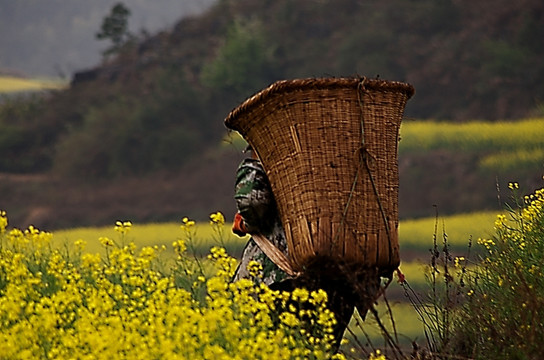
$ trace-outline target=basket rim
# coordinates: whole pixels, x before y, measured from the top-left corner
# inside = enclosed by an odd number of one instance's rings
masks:
[[[414,86],[404,82],[375,79],[369,79],[365,77],[343,77],[339,78],[314,78],[283,80],[277,81],[250,97],[237,107],[231,111],[224,121],[226,126],[231,129],[236,130],[235,124],[237,118],[241,117],[245,114],[250,112],[255,108],[268,99],[280,94],[294,91],[317,90],[343,88],[352,88],[356,89],[361,83],[367,89],[384,92],[389,91],[397,91],[406,94],[408,99],[412,97],[415,92]]]

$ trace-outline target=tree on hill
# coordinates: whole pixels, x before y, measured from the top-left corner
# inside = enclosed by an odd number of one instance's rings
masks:
[[[110,14],[103,19],[100,31],[96,34],[96,38],[100,40],[110,40],[112,43],[111,47],[107,49],[102,53],[105,55],[109,55],[117,52],[127,43],[134,40],[134,36],[128,31],[128,22],[131,12],[123,3],[117,3],[112,8]]]

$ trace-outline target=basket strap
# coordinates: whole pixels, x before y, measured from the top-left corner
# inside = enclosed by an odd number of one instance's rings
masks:
[[[282,270],[290,276],[294,277],[298,275],[298,272],[294,271],[287,257],[268,239],[263,235],[259,233],[252,233],[251,235],[253,239],[260,249],[268,256],[271,261],[275,264]]]

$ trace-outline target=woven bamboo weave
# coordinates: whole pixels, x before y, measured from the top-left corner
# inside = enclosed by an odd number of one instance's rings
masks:
[[[303,79],[279,81],[253,96],[231,112],[225,121],[227,127],[237,131],[246,139],[260,158],[268,176],[286,234],[290,261],[297,271],[303,270],[306,265],[318,258],[335,259],[365,267],[378,267],[386,272],[395,269],[400,263],[398,236],[398,150],[399,130],[406,102],[414,93],[413,86],[404,83],[360,78],[326,78],[322,79]]]

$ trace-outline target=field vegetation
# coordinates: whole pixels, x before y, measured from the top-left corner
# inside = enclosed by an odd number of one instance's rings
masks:
[[[123,358],[132,358],[135,349],[150,356],[174,354],[204,358],[214,355],[227,359],[244,351],[296,359],[299,355],[317,359],[330,357],[330,319],[323,302],[323,295],[305,292],[274,294],[250,282],[229,286],[228,281],[237,262],[221,246],[213,246],[209,255],[187,253],[199,235],[207,237],[206,244],[242,242],[246,239],[231,238],[221,213],[212,214],[210,223],[198,225],[185,217],[176,227],[153,224],[139,228],[128,221],[118,221],[113,229],[76,229],[53,235],[30,226],[27,230],[9,229],[6,213],[0,213],[0,293],[1,336],[6,346],[0,350],[2,356],[28,355],[34,358],[61,358],[68,353],[95,354],[96,349]],[[427,264],[413,262],[403,263],[397,284],[391,284],[391,291],[402,287],[408,296],[404,301],[381,301],[364,322],[355,315],[346,335],[348,340],[338,358],[374,358],[386,354],[388,359],[407,357],[405,345],[416,340],[420,349],[425,346],[431,355],[469,359],[537,358],[541,351],[539,345],[543,327],[542,239],[544,235],[544,189],[526,196],[519,203],[518,183],[510,183],[513,194],[510,208],[495,217],[487,236],[477,238],[464,255],[452,253],[446,226],[439,228],[440,221],[447,225],[448,219],[434,220],[434,234],[418,244],[422,248],[429,247],[431,261]],[[271,301],[266,299],[305,301],[318,308],[315,313],[305,313],[302,319],[289,307],[279,316],[279,329],[269,317]],[[190,314],[198,326],[188,329],[178,314]],[[217,323],[229,318],[229,333],[217,332]],[[306,337],[305,322],[316,315],[311,337]],[[93,236],[103,249],[99,252],[87,246]],[[116,331],[115,342],[108,341],[108,331]],[[167,232],[171,232],[170,244],[164,243]],[[138,231],[145,229],[144,236],[136,240]],[[280,350],[273,339],[282,339]],[[19,341],[37,337],[38,342]],[[174,256],[165,252],[171,245]]]
[[[39,79],[30,79],[11,76],[0,75],[0,95],[5,94],[10,94],[22,92],[29,92],[47,90],[59,90],[65,87],[65,84],[57,80]]]
[[[260,308],[262,312],[271,311],[269,303],[245,303],[256,294],[263,294],[263,290],[250,283],[224,287],[236,265],[236,260],[228,256],[223,247],[214,245],[230,243],[224,223],[211,220],[209,224],[198,224],[185,218],[180,224],[137,226],[128,221],[118,221],[114,227],[60,231],[51,234],[30,226],[27,230],[8,229],[7,215],[2,211],[0,218],[0,249],[3,259],[0,263],[0,291],[4,312],[0,311],[0,337],[9,345],[0,350],[0,356],[14,356],[18,353],[35,358],[61,358],[69,353],[115,355],[128,359],[145,354],[152,356],[179,354],[184,358],[207,358],[213,354],[227,359],[238,356],[246,351],[253,351],[252,358],[275,356],[296,360],[302,351],[308,359],[322,359],[330,349],[327,325],[320,331],[317,327],[309,339],[298,335],[302,322],[288,313],[284,317],[287,334],[282,327],[271,335],[269,327],[254,323],[248,324],[243,316],[267,316],[245,312],[244,306]],[[406,302],[380,303],[375,315],[363,324],[358,316],[353,318],[342,352],[349,358],[359,358],[362,354],[372,359],[377,348],[359,348],[355,345],[364,337],[379,343],[384,331],[396,331],[405,343],[422,335],[422,326],[413,310]],[[318,305],[320,321],[325,321],[327,312],[314,293],[281,294],[283,300],[290,296],[297,301]],[[235,324],[228,334],[213,334],[219,316],[225,319],[231,317]],[[180,327],[181,322],[190,320],[178,314],[202,310],[197,328]],[[259,331],[282,341],[280,350],[260,338]],[[166,332],[166,336],[150,336],[159,329],[157,323],[173,316],[179,320],[163,324],[160,331]],[[18,340],[21,336],[44,339],[35,343]],[[192,308],[181,300],[190,294],[193,298]],[[201,248],[208,248],[208,254],[192,253]],[[110,331],[116,333],[114,342],[108,340]],[[174,338],[183,343],[183,349],[172,342]],[[204,236],[208,241],[198,243],[199,236]],[[188,347],[189,338],[195,338],[195,343]],[[264,292],[263,301],[268,295],[273,299],[275,295]],[[241,348],[232,346],[240,342],[246,344]],[[257,328],[243,330],[237,326]],[[248,240],[237,238],[238,243]],[[180,330],[188,332],[181,336]]]
[[[432,241],[437,227],[440,233],[447,233],[451,251],[459,256],[465,255],[470,241],[476,242],[478,238],[486,238],[492,234],[496,212],[481,212],[480,213],[466,214],[401,221],[399,233],[403,260],[400,268],[411,288],[421,294],[425,294],[430,274],[429,260],[431,256]],[[409,345],[411,339],[424,339],[423,325],[419,320],[417,313],[408,302],[402,285],[394,281],[389,288],[390,309],[382,302],[376,310],[390,333],[396,332],[400,343],[404,346]],[[231,223],[226,223],[221,235],[218,236],[216,226],[207,222],[199,222],[194,225],[194,232],[190,241],[186,242],[189,252],[204,260],[211,246],[222,246],[234,257],[239,258],[248,238],[240,238],[230,232]],[[165,247],[162,256],[166,264],[172,262],[177,254],[168,246],[173,234],[179,233],[180,222],[169,223],[133,224],[131,233],[126,235],[126,240],[133,242],[139,247],[145,246],[159,248]],[[114,239],[116,231],[110,226],[90,227],[59,230],[54,232],[52,243],[59,248],[77,239],[86,241],[86,251],[104,256],[106,249],[101,245],[99,238],[105,236]],[[366,335],[379,344],[383,334],[373,317],[362,325],[355,316],[350,326],[354,335],[349,336],[363,337]],[[390,317],[389,310],[393,315],[393,323]]]
[[[51,234],[29,226],[28,230],[7,229],[7,215],[0,212],[0,340],[3,345],[0,349],[0,358],[25,359],[104,358],[130,359],[153,358],[200,359],[272,359],[344,359],[344,355],[336,354],[332,346],[334,317],[326,308],[327,294],[322,290],[310,292],[302,289],[286,292],[273,291],[259,284],[258,277],[230,283],[237,262],[220,247],[213,247],[207,257],[209,271],[205,271],[200,261],[187,256],[185,239],[193,236],[194,221],[184,220],[181,231],[185,236],[172,242],[176,255],[174,266],[166,269],[158,259],[162,248],[146,246],[140,248],[126,238],[133,225],[129,222],[117,222],[115,228],[117,238],[101,237],[99,242],[107,249],[104,256],[85,252],[86,241],[76,239],[73,251],[51,247]],[[218,230],[222,227],[222,217],[214,217],[212,221]]]
[[[437,219],[431,218],[424,219],[403,221],[400,227],[406,230],[400,232],[402,250],[410,249],[410,255],[404,257],[401,267],[402,272],[413,288],[420,292],[424,292],[429,273],[428,260],[431,254],[428,250],[432,247],[433,229]],[[230,255],[238,259],[249,237],[237,237],[229,230],[232,224],[227,222],[218,235],[218,228],[207,222],[198,222],[194,224],[192,236],[186,243],[188,253],[202,259],[206,264],[206,256],[212,246],[220,246],[225,248]],[[172,234],[180,233],[180,222],[171,223],[133,224],[131,232],[125,235],[125,241],[131,241],[139,247],[163,248],[161,257],[166,264],[171,263],[177,254],[169,245],[172,239]],[[396,330],[402,339],[401,343],[407,343],[407,339],[412,339],[423,336],[423,325],[418,321],[417,314],[406,301],[403,287],[394,281],[390,286],[389,296],[392,300],[391,310],[394,315]],[[59,230],[55,231],[51,242],[54,247],[62,248],[66,246],[73,247],[74,240],[83,240],[86,244],[85,250],[91,253],[98,253],[105,257],[106,249],[99,241],[100,237],[116,238],[116,229],[110,226],[103,227],[89,227]],[[457,248],[461,254],[468,244],[468,234],[474,234],[476,239],[480,234],[489,236],[490,232],[485,230],[485,226],[491,226],[496,215],[492,213],[475,214],[472,223],[470,214],[459,216],[448,216],[441,219],[447,227],[452,239],[459,235],[462,240],[457,241]],[[381,333],[376,323],[372,325],[366,325],[365,330],[372,339],[376,340],[381,338]],[[354,317],[351,327],[358,336],[363,336],[359,325]],[[387,319],[387,307],[381,303],[378,309],[380,316]],[[388,331],[393,331],[391,322],[386,322]],[[467,224],[466,233],[463,229],[463,224]],[[420,228],[428,230],[421,233]]]

